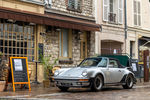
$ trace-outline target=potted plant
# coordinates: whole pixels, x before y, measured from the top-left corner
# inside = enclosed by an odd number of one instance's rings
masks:
[[[45,79],[47,79],[43,81],[43,82],[44,87],[49,87],[50,86],[50,82],[52,82],[52,77],[53,75],[52,70],[54,66],[58,60],[59,59],[56,59],[52,62],[50,62],[51,56],[51,55],[46,57],[42,57],[41,62],[44,67],[45,75]]]
[[[2,52],[0,52],[0,91],[4,91],[5,87],[8,74],[8,66],[7,66],[5,57],[2,56]]]

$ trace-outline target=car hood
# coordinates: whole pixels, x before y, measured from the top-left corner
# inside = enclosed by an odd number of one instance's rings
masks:
[[[64,77],[83,77],[82,74],[82,72],[87,70],[88,69],[90,68],[77,67],[73,67],[75,68],[72,68],[63,72],[59,74],[59,76]]]

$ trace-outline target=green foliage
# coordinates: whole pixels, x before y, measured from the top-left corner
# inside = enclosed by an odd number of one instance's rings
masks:
[[[41,56],[41,62],[44,67],[45,72],[46,74],[46,78],[50,78],[52,75],[52,70],[55,64],[57,63],[58,59],[55,59],[52,64],[50,61],[51,59],[51,55],[47,56],[48,57]]]
[[[4,56],[3,55],[3,54],[0,50],[0,57]]]

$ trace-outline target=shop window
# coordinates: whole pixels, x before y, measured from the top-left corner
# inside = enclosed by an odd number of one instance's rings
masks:
[[[82,0],[68,0],[68,5],[67,9],[70,10],[78,12],[81,12],[82,2]]]
[[[59,34],[59,57],[62,58],[67,58],[65,59],[70,58],[71,58],[71,55],[73,54],[69,53],[72,51],[72,46],[71,48],[72,42],[72,35],[71,34],[73,33],[69,33],[71,32],[67,29],[62,29]]]
[[[35,39],[34,32],[34,26],[25,25],[22,21],[23,24],[20,25],[12,23],[9,23],[5,20],[1,20],[0,23],[0,50],[3,54],[3,55],[7,57],[7,60],[10,56],[21,57],[28,57],[28,59],[30,62],[34,60],[35,57],[34,52],[35,52],[34,47],[35,49],[34,44],[34,37]]]

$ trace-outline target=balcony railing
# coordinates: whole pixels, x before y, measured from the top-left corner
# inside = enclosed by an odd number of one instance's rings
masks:
[[[82,0],[68,0],[68,5],[67,9],[73,11],[81,12],[82,4]]]
[[[116,23],[116,14],[114,13],[109,13],[108,18],[109,18],[109,22],[112,23]]]

